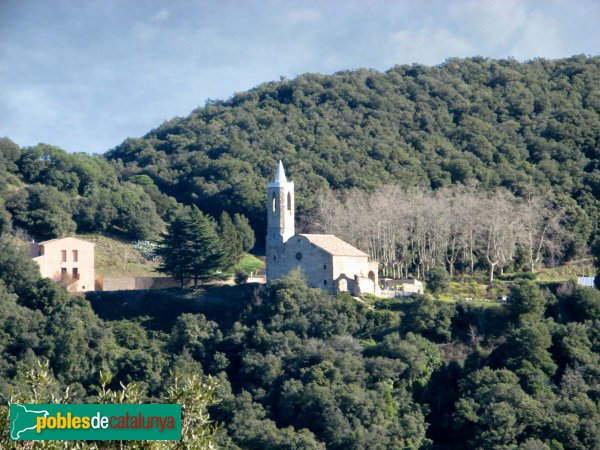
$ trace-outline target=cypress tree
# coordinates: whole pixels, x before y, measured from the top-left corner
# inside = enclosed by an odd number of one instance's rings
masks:
[[[236,228],[230,216],[224,211],[219,218],[219,229],[222,246],[224,253],[224,265],[227,270],[232,268],[239,262],[243,255],[244,251],[240,237]]]
[[[255,235],[253,230],[249,223],[249,221],[246,216],[236,213],[233,220],[234,224],[236,230],[244,252],[248,252],[254,247],[255,243]]]

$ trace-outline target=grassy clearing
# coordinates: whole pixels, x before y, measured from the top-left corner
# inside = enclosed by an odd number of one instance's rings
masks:
[[[485,298],[487,292],[488,286],[484,284],[479,283],[475,281],[465,283],[455,282],[451,282],[450,287],[445,294],[453,298]]]
[[[81,239],[96,243],[96,271],[97,275],[111,276],[165,276],[165,275],[155,271],[159,262],[146,260],[138,250],[133,247],[134,243],[115,236],[110,236],[94,234],[81,234],[76,236]],[[264,271],[265,265],[264,261],[250,254],[246,254],[238,264],[235,269],[242,269],[248,273],[252,272],[255,274],[260,271]]]
[[[133,247],[133,243],[117,237],[93,234],[82,234],[75,237],[96,243],[95,263],[97,275],[122,276],[162,276],[162,274],[154,271],[158,264],[156,261],[148,261]]]
[[[590,276],[594,276],[596,273],[591,257],[584,259],[571,261],[564,265],[553,268],[542,268],[537,273],[537,280],[541,282],[559,282],[573,280],[579,277]]]
[[[465,300],[466,297],[461,298],[459,297],[453,297],[445,294],[441,294],[433,298],[435,300],[440,301],[448,303],[452,303],[454,304],[459,302],[463,302],[470,305],[487,308],[490,307],[496,307],[501,305],[501,303],[492,299],[493,300],[487,301],[475,299],[473,300]],[[485,298],[484,296],[479,298]],[[473,298],[472,296],[468,298]]]
[[[253,255],[249,254],[245,254],[241,261],[237,264],[236,269],[241,269],[248,273],[248,274],[252,272],[254,274],[265,269],[265,262],[261,260]]]

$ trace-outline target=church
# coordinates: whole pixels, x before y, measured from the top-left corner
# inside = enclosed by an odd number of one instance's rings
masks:
[[[378,262],[370,260],[367,254],[333,235],[317,234],[295,234],[295,213],[294,182],[287,180],[282,162],[279,161],[274,181],[268,184],[266,254],[267,283],[282,277],[298,267],[303,273],[309,286],[320,288],[331,293],[348,292],[354,296],[361,296],[366,293],[378,294]]]

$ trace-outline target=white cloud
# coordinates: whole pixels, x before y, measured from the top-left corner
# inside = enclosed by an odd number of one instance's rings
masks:
[[[144,41],[148,41],[153,40],[156,36],[159,30],[157,27],[141,22],[139,22],[133,25],[132,31],[134,36],[138,39]]]
[[[163,8],[150,18],[151,21],[158,22],[162,22],[167,20],[170,18],[171,14],[169,10]]]
[[[446,59],[450,57],[463,57],[475,55],[477,52],[476,47],[457,34],[445,29],[422,28],[422,29],[396,31],[390,35],[390,41],[394,48],[394,57],[396,62],[406,63],[413,62],[430,65],[440,64]]]
[[[525,2],[514,0],[505,0],[503,1],[470,1],[465,3],[459,2],[450,3],[449,14],[457,30],[469,37],[471,41],[481,47],[493,49],[508,45],[514,37],[527,22],[528,18]]]
[[[384,70],[396,64],[439,64],[451,56],[466,57],[477,55],[496,58],[512,56],[520,60],[536,57],[566,57],[576,53],[599,53],[600,29],[595,22],[600,15],[599,0],[429,0],[418,2],[407,0],[295,0],[131,2],[84,2],[76,8],[71,3],[34,0],[27,2],[8,2],[0,18],[0,136],[7,135],[23,146],[43,141],[74,150],[100,151],[116,145],[128,136],[139,136],[174,115],[184,115],[208,98],[223,98],[266,81],[307,72],[327,73],[364,66]]]
[[[545,16],[539,12],[535,12],[528,18],[527,23],[520,32],[518,37],[511,50],[510,55],[514,57],[518,60],[525,60],[542,55],[546,58],[557,58],[566,56],[570,56],[564,44],[564,36],[562,36],[559,23],[553,18]]]
[[[316,22],[322,19],[322,14],[318,9],[314,8],[297,8],[289,11],[286,15],[287,21],[295,24],[298,23],[307,23]]]
[[[133,26],[132,31],[134,36],[141,41],[150,41],[155,39],[161,28],[161,23],[166,21],[170,18],[171,14],[169,10],[163,8],[153,15],[146,21],[142,22],[136,22]]]

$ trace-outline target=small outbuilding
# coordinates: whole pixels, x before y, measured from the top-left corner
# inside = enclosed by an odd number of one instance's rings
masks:
[[[582,286],[591,287],[595,287],[595,277],[579,277],[577,280],[577,284]]]
[[[423,284],[420,280],[412,278],[404,279],[400,279],[382,278],[381,281],[382,289],[390,291],[394,291],[401,292],[407,294],[424,294],[424,289]]]

